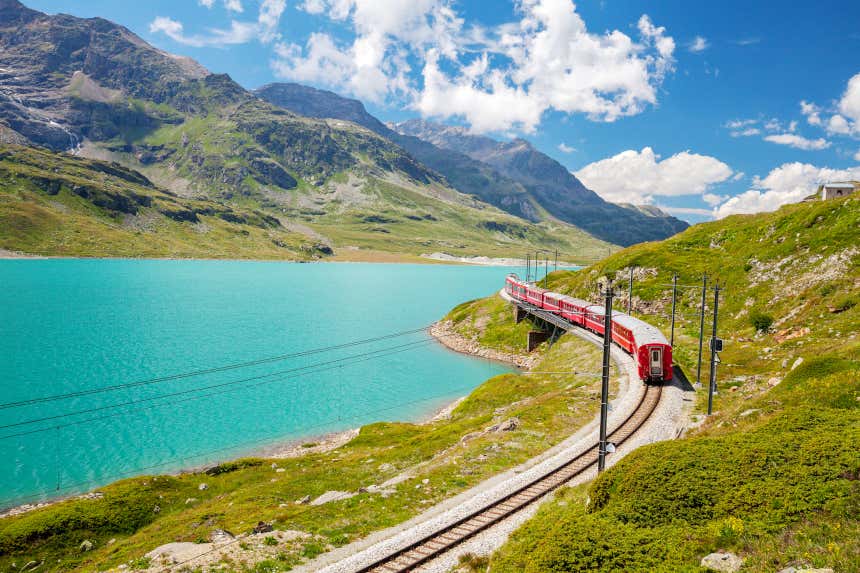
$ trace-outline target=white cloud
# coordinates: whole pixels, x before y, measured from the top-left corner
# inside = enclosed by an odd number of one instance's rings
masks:
[[[621,117],[637,114],[657,102],[657,90],[665,75],[673,71],[675,43],[662,27],[655,26],[646,15],[637,21],[638,41],[617,30],[592,35],[570,0],[523,0],[517,3],[520,21],[508,22],[489,29],[477,27],[466,28],[447,0],[305,0],[302,6],[308,13],[327,13],[330,19],[349,23],[357,35],[351,43],[340,44],[330,37],[326,43],[340,55],[329,52],[327,60],[341,61],[345,67],[333,76],[311,70],[314,64],[322,62],[310,41],[305,45],[282,45],[272,66],[278,76],[298,80],[312,76],[322,83],[379,101],[400,96],[423,115],[443,118],[460,117],[475,131],[534,131],[545,111],[552,109],[567,113],[584,113],[594,121],[613,121]],[[409,61],[417,61],[421,67],[421,82],[409,79]]]
[[[590,164],[574,173],[586,186],[599,194],[605,199],[618,202],[649,203],[658,196],[704,195],[713,185],[726,181],[734,174],[729,166],[715,158],[683,151],[661,161],[649,146],[640,151],[628,150],[611,157]]]
[[[735,174],[732,178],[733,181],[738,181],[744,178],[745,177],[745,173],[741,171],[736,173]]]
[[[243,7],[240,0],[225,0],[224,3],[227,10],[239,13],[243,12]]]
[[[820,150],[825,149],[831,146],[830,142],[822,138],[813,140],[791,133],[781,133],[783,134],[769,135],[763,139],[770,142],[805,150]]]
[[[749,127],[738,131],[733,131],[730,133],[731,137],[746,137],[753,136],[761,134],[761,130],[758,128]]]
[[[820,117],[821,109],[813,103],[804,100],[800,102],[801,112],[806,118],[808,124],[815,126],[822,126],[822,121]]]
[[[827,132],[831,134],[844,135],[850,134],[854,129],[845,117],[839,114],[835,114],[828,119],[826,126]]]
[[[688,50],[693,53],[700,53],[704,51],[709,47],[709,43],[704,37],[700,36],[696,36],[688,45]]]
[[[713,213],[711,210],[703,208],[677,207],[659,205],[659,208],[664,211],[674,215],[700,215],[709,217],[713,217]]]
[[[855,129],[857,129],[857,123],[860,123],[860,72],[849,80],[847,87],[838,105],[840,113],[855,122]]]
[[[854,180],[860,179],[860,167],[839,170],[796,162],[784,164],[774,169],[764,178],[754,178],[753,188],[728,200],[714,210],[715,217],[720,218],[733,214],[772,211],[785,204],[797,202],[816,191],[818,185],[831,181]]]
[[[568,145],[563,142],[562,142],[558,145],[558,149],[562,152],[568,154],[576,151],[576,148],[573,147]]]
[[[208,28],[205,34],[198,34],[186,35],[182,23],[168,17],[158,16],[150,24],[149,29],[150,33],[163,33],[176,42],[194,47],[221,47],[238,44],[244,44],[256,39],[266,43],[271,42],[279,37],[277,30],[281,16],[286,6],[286,0],[261,0],[257,21],[245,21],[231,20],[230,29]],[[240,0],[225,0],[225,7],[229,10],[235,12],[242,12],[243,8]],[[214,5],[214,0],[200,0],[200,5],[210,8]]]
[[[206,35],[195,34],[190,36],[184,34],[184,28],[182,23],[167,17],[156,17],[150,25],[149,29],[150,33],[163,33],[176,42],[195,47],[221,46],[246,43],[258,35],[258,30],[257,24],[232,21],[230,29],[209,29]]]
[[[702,198],[708,205],[715,206],[719,204],[728,199],[728,196],[711,193],[703,193]],[[732,179],[735,180],[734,176]]]
[[[742,46],[754,45],[760,43],[761,39],[757,37],[749,37],[747,38],[743,38],[735,41],[735,44]]]
[[[853,155],[853,159],[856,161],[860,162],[860,150],[859,150]]]

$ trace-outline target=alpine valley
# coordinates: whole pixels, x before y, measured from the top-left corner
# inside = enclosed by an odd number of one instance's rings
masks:
[[[665,238],[682,230],[688,225],[656,209],[608,203],[587,188],[558,163],[520,139],[503,143],[454,128],[416,120],[389,127],[367,113],[361,102],[296,84],[272,84],[251,93],[226,75],[211,73],[193,60],[159,51],[125,28],[104,19],[42,14],[14,0],[0,0],[0,250],[55,256],[93,256],[382,260],[418,260],[421,254],[442,253],[453,256],[517,257],[532,249],[556,250],[572,261],[602,258],[612,246]]]

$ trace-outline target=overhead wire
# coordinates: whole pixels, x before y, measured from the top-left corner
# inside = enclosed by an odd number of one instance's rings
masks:
[[[346,343],[274,356],[245,362],[231,364],[188,372],[169,375],[126,383],[54,395],[9,402],[0,404],[0,409],[5,409],[84,396],[176,380],[227,371],[317,354],[324,352],[348,348],[426,331],[430,327],[428,325],[423,327],[362,340],[353,341]]]

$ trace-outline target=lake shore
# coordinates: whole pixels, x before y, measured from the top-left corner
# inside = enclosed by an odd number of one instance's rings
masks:
[[[165,473],[169,475],[180,475],[199,472],[211,467],[237,459],[258,457],[273,460],[295,458],[307,455],[325,453],[343,446],[360,434],[361,426],[341,431],[310,435],[294,439],[290,439],[255,450],[236,457],[180,469]],[[486,348],[452,331],[450,322],[439,322],[432,324],[429,332],[437,342],[452,351],[477,357],[503,362],[521,369],[528,369],[533,361],[529,357],[503,353]],[[11,517],[73,499],[97,498],[101,495],[96,488],[86,493],[61,496],[31,503],[21,504],[4,509],[0,508],[0,519]],[[415,423],[420,425],[429,424],[449,419],[454,410],[469,396],[465,395],[452,400],[422,416]]]

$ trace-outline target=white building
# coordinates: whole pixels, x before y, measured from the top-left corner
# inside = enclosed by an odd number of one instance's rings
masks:
[[[839,197],[847,196],[855,191],[855,184],[847,182],[842,183],[840,182],[836,182],[832,183],[828,183],[821,186],[821,199],[826,200]]]

